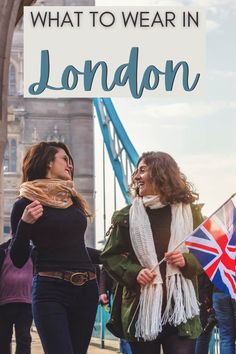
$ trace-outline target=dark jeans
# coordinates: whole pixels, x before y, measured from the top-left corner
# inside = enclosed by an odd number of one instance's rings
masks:
[[[16,348],[16,354],[30,354],[31,350],[31,339],[30,330],[32,323],[32,311],[31,304],[21,303],[11,303],[0,306],[0,354],[11,354],[11,343],[13,331],[13,326],[15,326]]]
[[[195,354],[208,354],[209,352],[209,346],[211,339],[212,334],[212,330],[206,333],[203,333],[198,337],[196,341]]]
[[[194,354],[195,350],[195,340],[191,339],[187,337],[180,337],[175,333],[171,333],[166,332],[160,334],[157,339],[153,341],[139,342],[129,342],[132,350],[132,354],[161,354],[161,345],[164,354]]]
[[[81,286],[76,286],[63,280],[54,278],[35,276],[33,283],[33,313],[34,319],[43,347],[45,354],[86,354],[92,333],[94,323],[98,304],[98,289],[96,280],[91,280]]]
[[[218,324],[220,336],[220,353],[229,354],[235,354],[236,325],[236,301],[231,298],[230,296],[220,292],[214,292],[213,295],[213,305],[215,312],[216,317]]]
[[[132,354],[131,348],[129,342],[123,339],[120,339],[120,349],[122,354]]]

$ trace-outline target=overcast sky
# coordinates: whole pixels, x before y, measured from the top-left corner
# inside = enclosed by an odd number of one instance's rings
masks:
[[[194,184],[200,195],[200,202],[206,203],[203,211],[207,216],[211,213],[232,194],[236,191],[236,97],[236,72],[235,68],[236,60],[235,37],[236,0],[184,0],[180,1],[122,0],[96,0],[96,5],[103,6],[115,6],[119,5],[134,6],[175,6],[190,5],[206,7],[207,21],[206,76],[207,90],[205,98],[195,100],[168,98],[149,99],[145,98],[137,100],[127,98],[113,99],[115,106],[125,128],[132,142],[140,155],[143,151],[156,150],[168,152],[175,158],[181,169]],[[100,215],[102,215],[101,192],[101,165],[97,163],[96,168],[97,214],[99,221],[97,222],[98,234],[101,233],[102,224]],[[109,196],[107,202],[107,223],[108,225],[113,206]],[[96,125],[96,146],[101,145],[99,129]],[[101,161],[101,150],[96,148],[96,161]],[[118,208],[124,205],[123,199],[119,199]]]

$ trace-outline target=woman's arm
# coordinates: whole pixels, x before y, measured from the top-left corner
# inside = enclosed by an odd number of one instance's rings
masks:
[[[10,256],[14,265],[19,268],[23,267],[27,261],[30,255],[31,250],[30,243],[30,233],[32,225],[25,222],[21,219],[23,213],[26,207],[29,203],[31,202],[25,199],[20,199],[14,204],[11,215],[11,224],[12,234],[13,240],[10,252]]]
[[[116,223],[113,228],[103,251],[100,257],[103,264],[108,273],[118,282],[122,285],[129,287],[133,287],[137,285],[137,278],[138,274],[143,268],[135,258],[133,252],[130,248],[129,243],[129,228]]]
[[[182,269],[181,267],[181,271],[184,277],[188,279],[192,279],[199,275],[202,271],[202,268],[200,264],[196,258],[192,253],[183,253],[183,256],[185,260],[185,265]]]
[[[202,272],[202,268],[200,264],[194,255],[190,252],[188,253],[183,253],[183,256],[185,261],[185,265],[181,270],[182,273],[185,278],[192,279],[197,276]],[[193,229],[197,228],[204,220],[204,218],[201,212],[202,205],[200,204],[191,204],[191,208],[193,219]]]
[[[101,252],[101,251],[94,248],[88,247],[86,247],[87,250],[92,263],[95,264],[101,264],[100,256]]]

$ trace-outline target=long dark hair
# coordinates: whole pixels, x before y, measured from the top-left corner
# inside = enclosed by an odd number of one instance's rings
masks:
[[[163,152],[158,152],[152,151],[143,153],[138,161],[137,168],[142,159],[148,167],[149,174],[154,187],[158,190],[160,197],[161,202],[165,204],[170,203],[170,204],[182,202],[183,203],[191,203],[198,199],[198,194],[194,190],[194,188],[192,184],[188,182],[186,176],[180,171],[179,167],[174,159],[168,154]],[[138,187],[135,178],[137,170],[132,174],[132,179],[131,188],[135,191],[135,195],[138,195]]]
[[[58,153],[59,149],[63,149],[69,158],[70,163],[72,164],[73,168],[71,172],[73,180],[73,174],[74,164],[72,156],[68,147],[64,143],[60,142],[51,141],[49,142],[41,142],[30,147],[26,153],[23,160],[22,169],[22,182],[32,181],[38,179],[43,179],[46,177],[48,166],[51,161],[54,161],[56,153]],[[77,193],[78,202],[81,208],[87,217],[91,217],[92,215],[89,207],[86,201],[81,195]]]
[[[74,165],[72,157],[68,148],[64,143],[51,141],[52,142],[41,142],[30,147],[26,153],[23,160],[22,169],[22,183],[28,181],[32,181],[38,179],[42,179],[46,177],[48,166],[51,161],[54,161],[56,153],[58,153],[59,149],[63,149],[69,157],[70,162]],[[73,175],[73,169],[72,172]]]

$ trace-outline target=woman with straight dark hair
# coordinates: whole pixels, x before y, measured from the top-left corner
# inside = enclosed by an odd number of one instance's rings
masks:
[[[32,302],[34,319],[44,350],[45,354],[86,354],[93,328],[98,302],[98,291],[95,270],[88,252],[94,257],[93,261],[97,264],[96,255],[96,250],[85,248],[84,235],[87,224],[87,220],[91,215],[88,205],[82,196],[76,192],[73,182],[73,160],[67,146],[60,142],[42,142],[29,148],[24,158],[22,171],[23,175],[19,198],[14,205],[11,216],[12,231],[14,239],[10,253],[14,264],[18,267],[22,267],[28,259],[30,251],[30,240],[32,240],[36,253],[36,262],[35,266],[36,274],[33,281],[33,289]]]
[[[164,152],[148,152],[142,154],[132,178],[132,186],[135,195],[132,204],[117,212],[113,215],[109,238],[101,256],[102,263],[108,272],[118,283],[114,298],[110,321],[107,326],[113,334],[129,341],[133,354],[160,354],[162,345],[163,354],[194,354],[195,340],[201,332],[198,301],[196,295],[197,275],[201,268],[194,256],[190,254],[182,241],[197,226],[201,223],[202,219],[199,206],[192,204],[198,197],[172,157]],[[182,245],[175,249],[178,244]],[[164,262],[158,263],[165,258]]]

